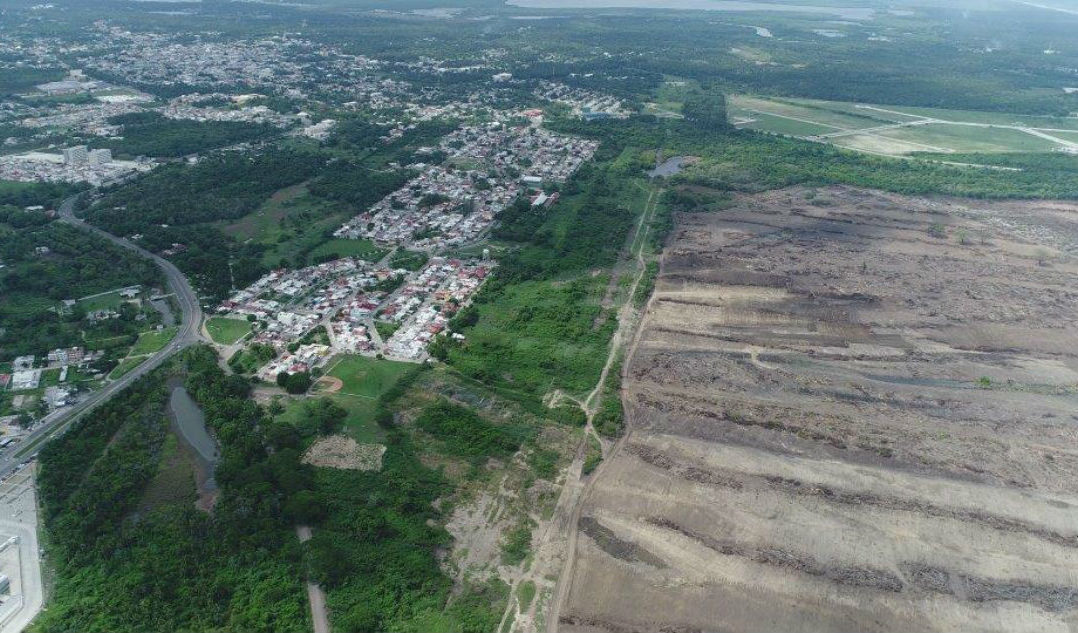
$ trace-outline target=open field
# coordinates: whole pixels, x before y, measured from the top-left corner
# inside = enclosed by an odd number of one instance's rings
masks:
[[[918,199],[838,187],[812,192],[796,188],[747,197],[725,212],[680,216],[645,315],[638,345],[628,358],[623,394],[631,431],[599,471],[584,501],[572,577],[559,621],[561,631],[906,631],[911,630],[1066,631],[1078,616],[1078,414],[1078,291],[1078,204],[1046,202],[989,203]]]
[[[775,99],[734,95],[729,98],[729,117],[738,127],[776,134],[806,138],[854,150],[877,154],[902,155],[918,152],[956,153],[971,152],[1048,152],[1077,147],[1078,117],[1025,116],[1000,113],[874,105],[799,99]]]
[[[414,368],[413,364],[378,359],[357,355],[342,355],[331,361],[325,379],[318,381],[311,390],[312,395],[329,397],[347,410],[348,414],[344,422],[345,432],[357,441],[367,443],[381,442],[384,438],[384,432],[374,421],[378,398],[395,384],[405,373]],[[291,400],[283,415],[286,420],[303,414],[303,399]]]
[[[129,353],[132,356],[137,356],[153,354],[161,349],[171,341],[177,332],[177,327],[169,327],[158,330],[141,333]]]
[[[209,334],[215,343],[226,345],[233,344],[248,334],[251,330],[251,323],[245,320],[220,317],[212,317],[206,321],[206,329]]]
[[[377,246],[369,240],[359,239],[331,239],[313,249],[310,256],[316,259],[322,256],[335,255],[342,257],[357,257],[370,261],[378,261],[386,255],[387,251]]]
[[[121,360],[117,366],[109,373],[108,378],[112,380],[116,380],[122,377],[138,366],[147,359],[143,356],[138,356],[136,357],[129,357]]]
[[[120,294],[120,288],[114,291],[100,294],[85,298],[79,300],[79,305],[84,309],[89,312],[107,309],[117,309],[125,300]]]

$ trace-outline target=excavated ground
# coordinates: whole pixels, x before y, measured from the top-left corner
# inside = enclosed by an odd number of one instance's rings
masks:
[[[1064,631],[1078,629],[1078,255],[1078,204],[925,200],[848,188],[813,191],[790,189],[742,198],[734,208],[717,213],[683,215],[669,247],[623,388],[632,431],[585,498],[570,589],[560,620],[561,631]]]

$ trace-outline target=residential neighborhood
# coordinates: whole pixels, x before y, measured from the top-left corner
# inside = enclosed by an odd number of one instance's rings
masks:
[[[411,166],[421,172],[402,187],[349,221],[336,232],[335,236],[355,239],[364,238],[386,245],[402,245],[417,249],[430,250],[474,242],[486,232],[499,212],[531,188],[539,192],[545,184],[562,183],[593,155],[597,147],[596,141],[561,135],[536,127],[492,123],[487,125],[462,127],[443,137],[437,149],[431,148],[427,153],[443,152],[448,158],[439,164],[418,163]]]
[[[293,271],[279,270],[270,272],[248,287],[235,293],[215,310],[220,316],[253,321],[255,331],[247,343],[272,346],[276,357],[257,373],[261,379],[272,381],[277,374],[309,371],[336,353],[380,354],[393,359],[416,362],[426,360],[426,347],[433,338],[446,330],[450,317],[471,300],[495,264],[489,261],[465,261],[434,256],[419,270],[411,272],[370,263],[357,258],[343,258]],[[327,344],[302,343],[318,327],[325,327]],[[377,328],[380,322],[389,334],[384,341]]]

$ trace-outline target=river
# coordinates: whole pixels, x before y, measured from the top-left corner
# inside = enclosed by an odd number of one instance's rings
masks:
[[[507,0],[508,5],[522,8],[537,9],[592,9],[615,8],[692,10],[739,12],[779,12],[833,15],[845,20],[868,20],[873,18],[876,9],[865,7],[847,7],[785,4],[734,0]]]

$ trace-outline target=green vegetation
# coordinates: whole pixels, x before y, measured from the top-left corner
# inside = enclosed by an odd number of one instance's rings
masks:
[[[522,563],[531,551],[532,528],[528,522],[522,522],[505,533],[501,545],[501,563],[509,566],[516,566]]]
[[[441,441],[447,453],[475,462],[491,457],[508,457],[517,451],[524,440],[528,438],[527,429],[493,425],[468,408],[443,400],[425,408],[416,420],[416,426]]]
[[[169,327],[156,331],[145,332],[140,334],[135,344],[130,351],[130,355],[135,356],[152,354],[158,351],[164,347],[174,338],[177,331],[177,327]]]
[[[587,451],[585,456],[585,460],[582,466],[582,474],[587,475],[591,474],[603,460],[601,444],[598,439],[593,435],[589,435],[588,440]]]
[[[645,270],[635,291],[632,300],[637,307],[641,307],[645,305],[653,292],[657,275],[659,270],[659,264],[655,261],[649,261],[645,266]]]
[[[340,394],[370,399],[375,399],[394,385],[399,378],[415,366],[411,364],[372,358],[360,355],[344,355],[337,358],[327,375],[340,379],[343,384]]]
[[[913,195],[940,194],[980,198],[1078,198],[1078,170],[1060,154],[1017,154],[985,155],[984,164],[1014,167],[1020,171],[1005,171],[871,156],[804,141],[742,131],[708,133],[676,120],[640,117],[627,123],[603,121],[584,125],[571,121],[558,122],[557,127],[563,130],[598,136],[615,145],[662,146],[684,155],[700,156],[701,160],[670,180],[674,183],[710,188],[718,192],[740,191],[755,192],[799,184],[817,185],[848,184]],[[941,158],[946,161],[961,162],[970,157],[963,155],[918,155],[918,158]]]
[[[229,367],[235,372],[239,374],[251,374],[277,356],[276,350],[270,345],[262,343],[252,343],[245,348],[236,352],[228,361]]]
[[[321,261],[346,257],[357,257],[370,261],[380,261],[389,251],[378,247],[368,240],[332,239],[321,244],[310,251],[309,256],[314,261]]]
[[[160,272],[151,262],[84,231],[64,224],[52,223],[42,214],[0,207],[0,260],[4,264],[0,274],[0,360],[26,354],[42,355],[58,347],[85,346],[91,349],[124,348],[132,343],[136,334],[159,319],[156,312],[147,309],[142,312],[147,320],[139,322],[140,311],[127,303],[119,308],[119,318],[92,324],[86,321],[87,307],[81,302],[69,309],[62,309],[62,301],[137,284],[148,286],[161,285]]]
[[[21,208],[40,205],[47,206],[58,205],[62,199],[80,190],[81,186],[62,183],[39,183],[17,182],[0,180],[0,209],[6,206]],[[0,222],[10,223],[19,220],[9,215],[13,211],[9,209],[4,212],[4,217]]]
[[[413,271],[421,269],[427,262],[429,258],[425,252],[419,251],[399,250],[393,254],[389,262],[389,266],[394,269],[403,269]]]
[[[602,435],[608,437],[615,437],[621,434],[624,423],[624,411],[620,395],[621,387],[621,371],[622,363],[620,359],[611,365],[601,390],[599,409],[592,421],[593,426]]]
[[[215,343],[226,345],[230,345],[235,343],[248,334],[251,330],[251,323],[245,320],[222,317],[212,317],[206,321],[206,328],[209,334]]]
[[[384,440],[384,427],[378,423],[378,415],[384,411],[384,400],[397,398],[400,392],[399,383],[407,383],[409,374],[421,369],[415,365],[357,355],[341,355],[331,362],[327,376],[341,380],[342,390],[325,396],[345,410],[346,414],[343,424],[346,432],[360,442],[378,442]],[[304,414],[302,405],[294,402],[290,404],[281,418],[298,425]],[[321,384],[314,386],[313,394],[319,394]]]
[[[300,567],[300,548],[290,528],[301,505],[293,501],[312,485],[310,469],[299,463],[298,452],[280,444],[271,456],[260,428],[261,411],[246,399],[246,383],[223,375],[211,351],[200,348],[186,352],[184,366],[188,389],[203,408],[221,443],[222,459],[216,473],[221,492],[212,517],[193,508],[188,494],[143,505],[150,483],[161,473],[162,454],[167,454],[164,369],[155,372],[80,421],[68,433],[48,444],[41,454],[40,485],[44,525],[49,535],[51,561],[56,569],[55,593],[36,625],[39,631],[104,630],[120,631],[224,629],[231,630],[303,630],[310,626]]]
[[[285,389],[289,394],[296,395],[305,394],[311,386],[312,382],[310,374],[304,371],[292,373],[282,371],[276,375],[276,381],[277,385]]]
[[[400,327],[399,323],[383,321],[374,321],[376,330],[381,338],[385,341],[395,333]]]
[[[536,594],[536,586],[534,581],[528,580],[518,584],[517,593],[517,597],[521,611],[526,611],[530,606]]]
[[[141,356],[122,359],[108,375],[109,379],[114,380],[119,379],[144,362],[146,358]]]
[[[110,118],[109,123],[123,126],[122,139],[106,141],[103,145],[119,156],[133,156],[177,157],[251,140],[274,133],[273,126],[249,123],[217,121],[198,121],[167,118],[155,112],[136,112]]]

